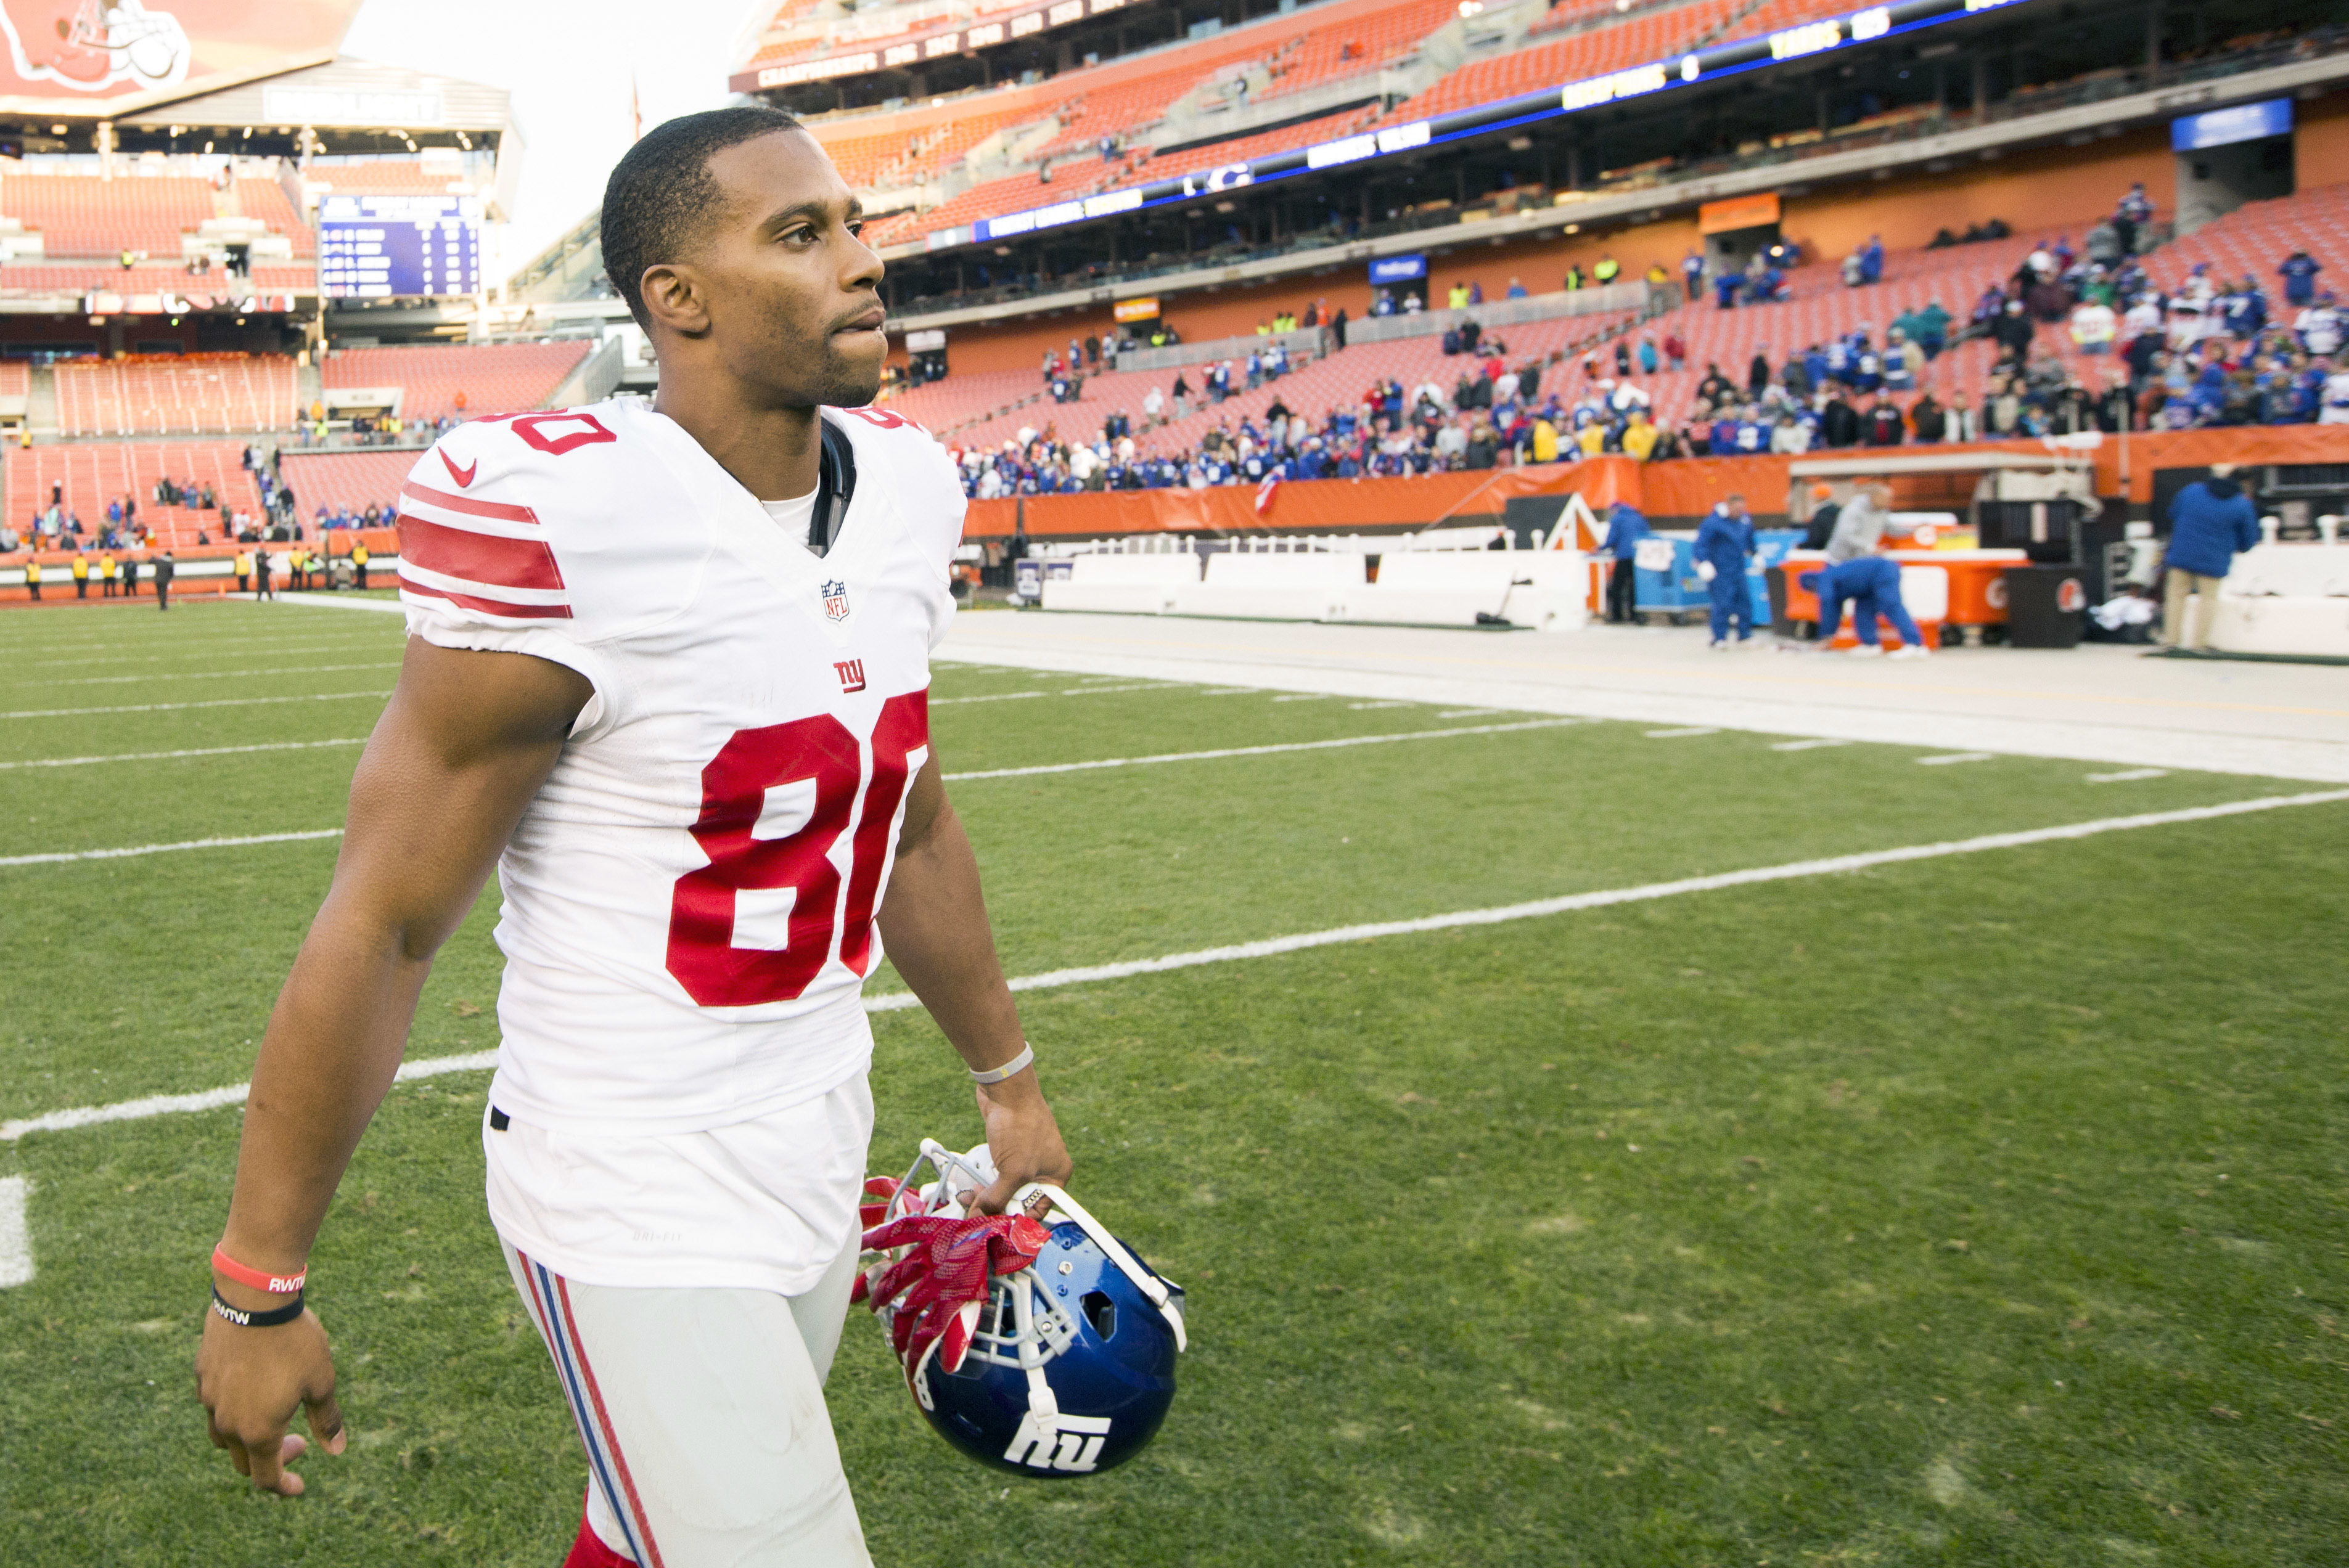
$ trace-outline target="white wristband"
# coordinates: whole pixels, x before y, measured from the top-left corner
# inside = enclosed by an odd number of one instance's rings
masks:
[[[971,1069],[969,1075],[974,1083],[983,1086],[994,1085],[1006,1080],[1030,1067],[1034,1061],[1033,1047],[1023,1042],[1023,1048],[1013,1059],[999,1067],[986,1070]]]

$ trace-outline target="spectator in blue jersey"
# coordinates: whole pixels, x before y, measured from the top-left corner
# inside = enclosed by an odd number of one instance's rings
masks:
[[[2179,490],[2169,507],[2172,533],[2166,556],[2163,641],[2168,647],[2207,654],[2222,582],[2230,570],[2234,554],[2255,547],[2261,540],[2255,508],[2234,477],[2235,464],[2211,464],[2209,477]],[[2194,597],[2192,628],[2188,627],[2189,595]]]
[[[1741,275],[1731,270],[1724,269],[1713,279],[1716,294],[1718,309],[1726,310],[1733,308],[1736,303],[1736,296],[1742,283]]]
[[[2297,248],[2277,267],[2278,273],[2283,280],[2286,303],[2294,306],[2306,306],[2314,300],[2316,274],[2323,270],[2322,264],[2302,249]]]
[[[1607,587],[1606,619],[1611,623],[1630,623],[1635,619],[1636,579],[1635,559],[1638,542],[1651,533],[1643,515],[1626,502],[1617,501],[1610,509],[1604,548],[1613,562]]]
[[[1692,551],[1697,574],[1706,583],[1710,600],[1710,646],[1716,650],[1728,648],[1730,624],[1736,623],[1738,644],[1748,642],[1753,634],[1752,589],[1747,580],[1747,564],[1756,551],[1755,532],[1742,495],[1733,494],[1713,507],[1700,525]]]
[[[1878,236],[1872,234],[1860,253],[1860,270],[1864,284],[1872,284],[1881,281],[1885,263],[1885,249]]]

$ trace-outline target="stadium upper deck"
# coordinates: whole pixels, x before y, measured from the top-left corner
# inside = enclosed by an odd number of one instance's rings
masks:
[[[2266,8],[2224,0],[2184,22],[2142,0],[1916,0],[1858,9],[1827,0],[1660,0],[1626,5],[1492,0],[1471,15],[1412,0],[1330,0],[1200,38],[978,93],[880,112],[819,116],[811,129],[846,154],[876,148],[892,156],[843,159],[865,188],[898,316],[947,326],[1080,304],[1105,284],[1133,293],[1247,281],[1380,253],[1644,222],[1711,199],[1924,168],[2164,122],[2181,85],[2205,104],[2263,91],[2312,92],[2349,77],[2349,41],[2311,0]],[[950,139],[957,123],[985,130]]]

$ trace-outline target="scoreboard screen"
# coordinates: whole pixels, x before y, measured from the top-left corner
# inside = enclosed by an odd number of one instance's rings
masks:
[[[480,285],[481,203],[476,197],[327,195],[319,199],[321,286],[328,298],[376,298],[460,295],[475,293]]]

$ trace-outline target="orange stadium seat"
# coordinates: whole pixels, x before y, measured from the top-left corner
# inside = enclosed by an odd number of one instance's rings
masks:
[[[594,346],[582,340],[554,343],[359,348],[330,352],[322,370],[322,384],[327,389],[394,387],[404,388],[400,415],[404,420],[435,420],[446,415],[474,417],[542,407]],[[460,391],[466,398],[461,410],[454,401]]]
[[[1040,369],[1022,369],[957,376],[898,393],[887,401],[891,410],[911,419],[942,439],[952,439],[952,432],[976,420],[993,417],[996,413],[1041,390]]]
[[[55,371],[59,428],[69,436],[194,431],[251,431],[285,428],[295,413],[297,392],[293,361],[284,356],[216,355],[63,361]]]
[[[399,488],[421,454],[414,450],[361,451],[281,455],[279,475],[293,495],[297,517],[306,526],[313,524],[320,507],[332,514],[346,507],[359,514],[370,504],[388,510],[396,505]]]
[[[281,186],[274,180],[235,180],[233,191],[240,215],[263,221],[273,232],[291,237],[295,256],[313,256],[316,249],[315,234],[288,201]]]
[[[125,249],[173,257],[180,254],[181,235],[216,215],[213,189],[202,178],[132,177],[106,181],[94,176],[0,176],[0,213],[21,220],[28,228],[39,231],[49,256],[110,256]]]
[[[1272,65],[1273,81],[1257,101],[1291,94],[1334,80],[1375,71],[1387,63],[1415,49],[1427,36],[1458,16],[1457,0],[1403,0],[1389,8],[1346,19],[1305,36]]]
[[[1630,15],[1621,23],[1463,66],[1386,116],[1388,123],[1406,122],[1593,77],[1660,58],[1694,46],[1721,26],[1734,9],[1734,0],[1695,0],[1692,4]]]
[[[121,497],[136,498],[140,520],[154,530],[159,545],[174,549],[194,546],[200,530],[219,541],[221,525],[219,511],[159,504],[153,498],[155,482],[167,474],[180,484],[212,485],[216,500],[224,500],[233,510],[256,514],[262,510],[257,485],[242,465],[243,444],[235,440],[83,442],[36,446],[11,454],[5,469],[5,504],[9,518],[26,521],[51,503],[52,485],[57,486],[67,512],[79,517],[88,536],[102,530],[108,502]]]
[[[0,397],[25,397],[29,396],[31,377],[29,365],[24,360],[0,360]]]
[[[441,170],[428,170],[420,160],[393,159],[371,159],[360,162],[339,164],[314,164],[305,175],[309,183],[339,192],[386,195],[442,195],[450,193],[451,185],[465,185],[470,194],[472,183],[464,176]],[[239,181],[240,194],[245,187],[260,181]]]

